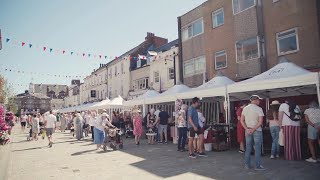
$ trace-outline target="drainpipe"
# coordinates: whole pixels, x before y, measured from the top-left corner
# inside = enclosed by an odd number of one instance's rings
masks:
[[[183,72],[183,65],[182,52],[183,54],[182,47],[182,34],[181,29],[182,31],[181,27],[182,29],[181,24],[181,17],[178,17],[178,31],[179,51],[178,56],[179,54],[179,72],[180,74],[178,82],[184,83]]]

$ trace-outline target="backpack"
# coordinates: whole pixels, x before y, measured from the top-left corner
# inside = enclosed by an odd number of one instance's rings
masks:
[[[285,113],[292,121],[298,121],[302,120],[302,117],[301,112],[299,108],[296,104],[297,103],[291,102],[288,103],[289,107],[290,116],[289,116]]]

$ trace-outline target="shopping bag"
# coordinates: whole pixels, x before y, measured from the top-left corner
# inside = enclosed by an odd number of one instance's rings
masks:
[[[284,146],[284,139],[283,130],[282,128],[279,132],[279,141],[278,142],[280,146]]]

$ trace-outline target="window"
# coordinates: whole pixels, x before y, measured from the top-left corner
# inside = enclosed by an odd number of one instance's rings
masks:
[[[258,37],[254,37],[249,39],[241,41],[240,41],[236,43],[236,50],[237,62],[240,62],[249,60],[256,59],[259,57],[258,42]]]
[[[182,29],[182,40],[184,41],[191,38],[203,33],[203,19],[201,19],[203,18],[199,19]]]
[[[184,66],[183,71],[184,69],[184,74],[185,76],[189,76],[193,74],[194,72],[194,61],[190,60],[192,61],[188,61],[184,62]]]
[[[169,80],[174,79],[174,68],[169,68],[168,70],[168,74]]]
[[[217,70],[222,69],[227,67],[227,55],[225,50],[217,52],[215,54],[215,69]]]
[[[220,26],[224,24],[224,9],[222,8],[218,10],[217,10],[212,13],[213,27],[214,28]]]
[[[206,71],[206,60],[204,56],[201,56],[184,62],[184,75],[186,76],[190,76],[203,73]]]
[[[279,57],[281,55],[283,55],[293,53],[299,51],[299,47],[298,38],[297,28],[293,28],[295,29],[292,29],[282,32],[276,34],[277,42],[277,47]]]
[[[256,0],[233,0],[233,14],[237,14],[250,8],[256,5]]]
[[[124,66],[122,62],[121,64],[121,74],[125,73],[124,72]]]
[[[156,83],[160,82],[160,80],[159,71],[155,71],[157,72],[154,72],[154,82]]]

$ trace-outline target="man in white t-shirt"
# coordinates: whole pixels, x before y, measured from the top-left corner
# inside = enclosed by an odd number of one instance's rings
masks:
[[[56,117],[51,110],[50,113],[46,118],[45,120],[46,134],[47,136],[49,141],[49,145],[47,145],[51,148],[53,143],[52,138],[52,136],[56,127],[57,118]]]
[[[305,160],[308,162],[317,163],[316,155],[315,151],[315,147],[314,145],[315,141],[318,141],[319,146],[320,144],[320,140],[319,136],[320,132],[320,109],[318,104],[314,101],[309,104],[309,108],[305,110],[304,115],[305,113],[305,120],[307,121],[308,125],[308,143],[311,155],[313,156],[308,159]]]
[[[250,159],[252,146],[252,142],[254,142],[255,152],[255,162],[256,166],[255,170],[265,170],[265,169],[261,164],[261,150],[263,138],[262,137],[262,128],[261,128],[263,121],[264,114],[262,108],[258,106],[260,103],[261,98],[257,95],[252,95],[250,98],[251,104],[248,105],[243,109],[241,117],[241,123],[245,130],[246,141],[245,162],[245,167],[246,169],[250,169]]]
[[[24,111],[20,118],[21,127],[21,131],[24,132],[25,130],[26,125],[28,117]]]

